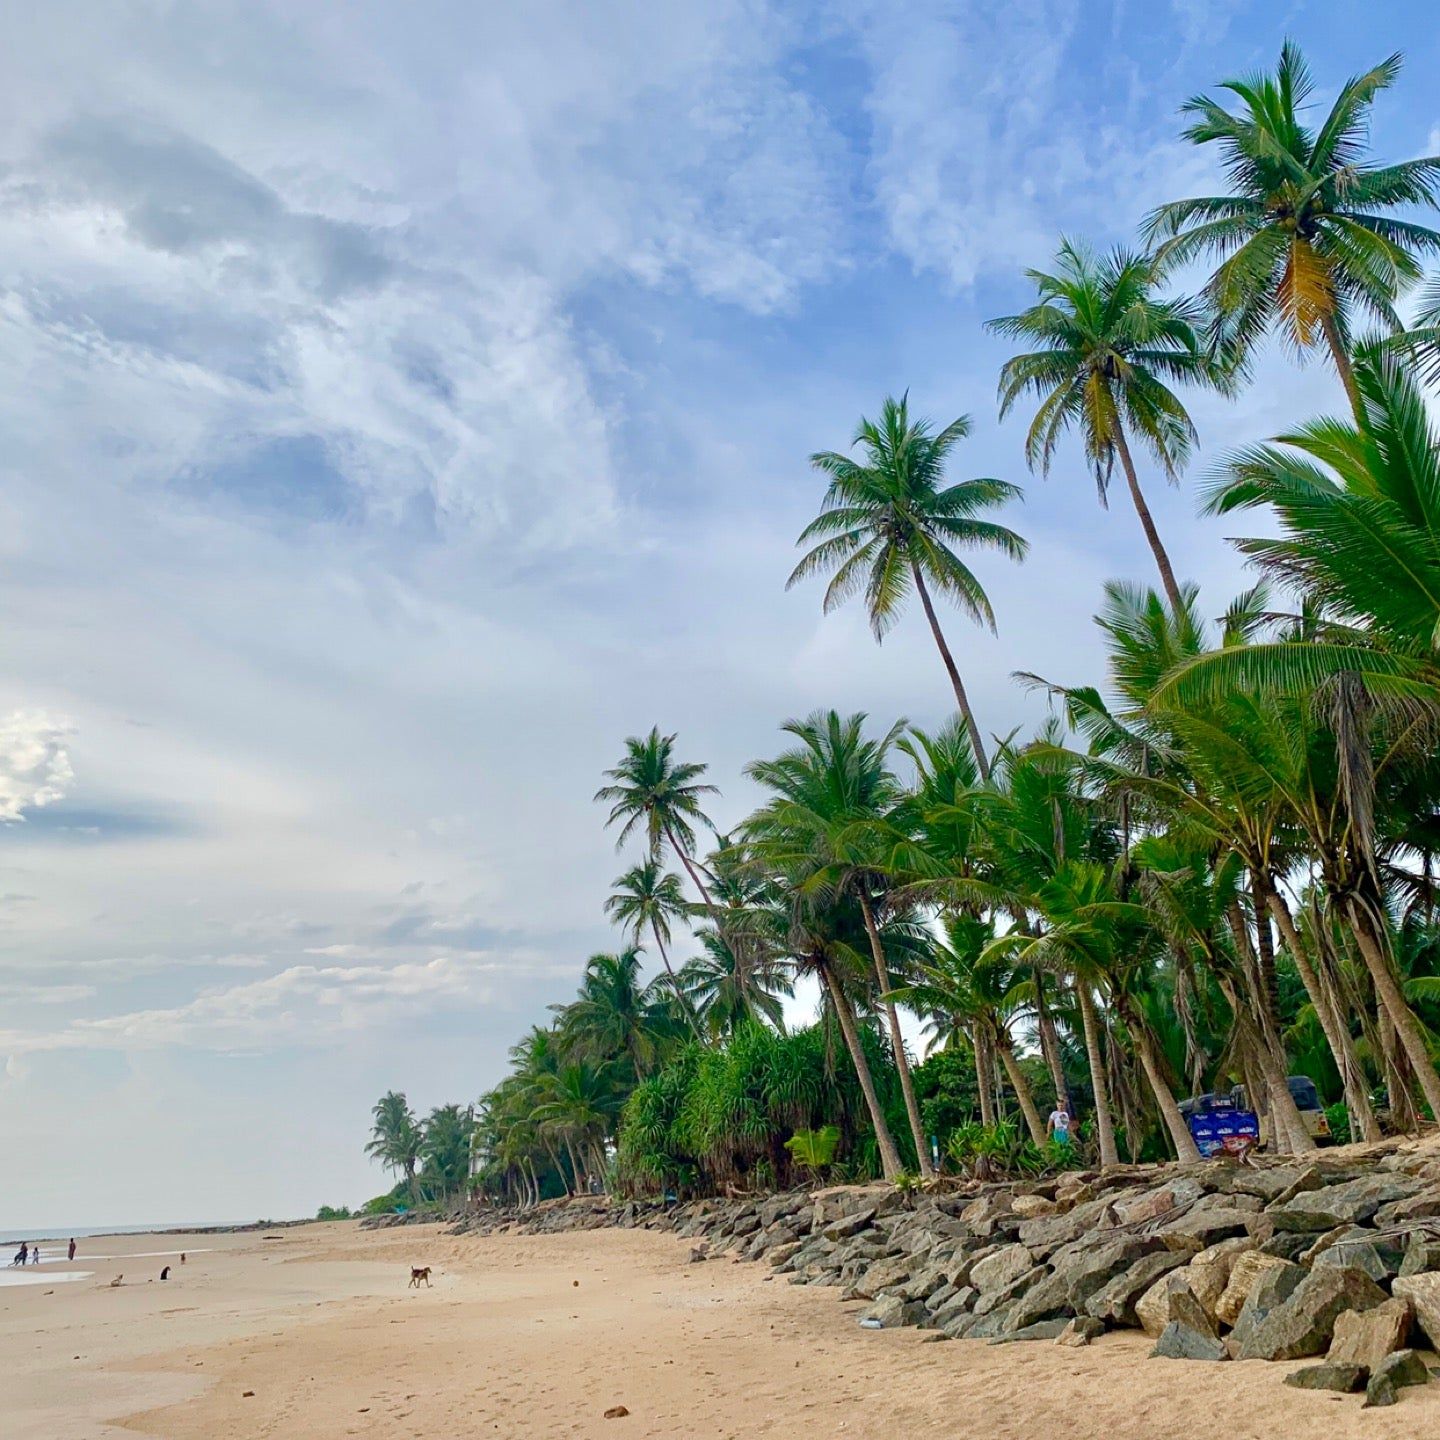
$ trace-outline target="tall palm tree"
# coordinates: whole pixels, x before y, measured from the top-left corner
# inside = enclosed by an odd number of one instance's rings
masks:
[[[372,1112],[372,1137],[365,1147],[366,1153],[390,1170],[403,1176],[412,1205],[415,1201],[415,1176],[423,1142],[423,1129],[402,1092],[388,1091],[374,1106]]]
[[[692,858],[696,842],[695,825],[713,829],[702,808],[702,797],[719,791],[701,780],[708,767],[703,764],[679,762],[674,758],[675,735],[662,736],[656,726],[644,737],[628,737],[625,742],[626,752],[619,765],[603,773],[612,782],[596,792],[593,800],[611,805],[606,828],[623,821],[616,845],[618,851],[638,828],[643,827],[650,856],[658,856],[662,839],[667,842],[696,886],[708,911],[718,924],[717,909]]]
[[[421,1155],[424,1165],[422,1179],[432,1197],[444,1203],[463,1193],[469,1180],[473,1116],[466,1107],[456,1104],[449,1104],[434,1108],[424,1122]]]
[[[558,1016],[560,1032],[576,1056],[599,1063],[623,1057],[637,1078],[654,1072],[674,1041],[674,1019],[653,986],[642,985],[640,951],[633,947],[618,953],[593,955],[588,962],[577,998],[569,1003],[550,1007]]]
[[[859,905],[901,1084],[921,1174],[928,1176],[933,1169],[894,1000],[888,997],[895,987],[880,931],[879,914],[885,904],[885,866],[890,814],[902,801],[902,790],[888,764],[888,755],[905,726],[902,720],[876,741],[864,736],[864,713],[843,718],[833,710],[786,723],[782,728],[801,743],[773,760],[753,762],[746,773],[772,794],[772,799],[747,821],[747,831],[774,862],[784,865],[801,861],[810,867],[805,883],[812,893],[851,894]]]
[[[950,451],[971,429],[969,416],[961,416],[936,433],[927,420],[910,418],[907,396],[885,399],[878,424],[862,418],[852,442],[863,451],[861,459],[832,451],[812,454],[810,464],[830,478],[820,514],[803,530],[796,544],[811,546],[788,578],[786,589],[815,573],[832,573],[822,606],[827,613],[863,589],[872,632],[879,642],[896,621],[912,587],[918,595],[968,729],[982,775],[988,773],[986,753],[968,695],[936,614],[930,588],[958,603],[974,622],[995,630],[994,612],[980,582],[956,552],[991,549],[1018,561],[1024,558],[1028,543],[1014,531],[979,516],[1021,496],[1020,488],[997,479],[976,479],[945,485],[944,472]]]
[[[708,926],[696,933],[702,952],[682,966],[676,980],[708,1035],[715,1038],[731,1035],[747,1024],[763,1023],[783,1031],[784,1010],[781,997],[794,994],[777,959],[767,952],[746,966],[738,960],[729,941]]]
[[[1172,608],[1181,609],[1181,591],[1138,480],[1130,440],[1147,448],[1173,484],[1197,437],[1190,416],[1167,382],[1183,382],[1226,390],[1233,382],[1200,343],[1201,312],[1192,300],[1157,298],[1157,265],[1149,258],[1118,249],[1101,257],[1081,243],[1063,242],[1052,272],[1028,270],[1040,301],[1023,312],[988,322],[993,332],[1040,348],[1013,357],[1002,367],[999,387],[1002,417],[1028,392],[1041,400],[1026,439],[1026,457],[1030,467],[1047,474],[1061,433],[1078,426],[1103,505],[1108,504],[1108,487],[1117,459]]]
[[[642,931],[648,928],[655,941],[677,1001],[698,1038],[703,1038],[692,1006],[680,987],[669,957],[668,946],[672,939],[671,921],[685,919],[689,913],[678,875],[665,871],[654,856],[649,856],[613,881],[614,892],[605,902],[604,911],[625,929],[633,942],[638,944]]]
[[[1361,403],[1348,353],[1351,326],[1358,314],[1377,319],[1390,331],[1399,327],[1393,306],[1399,292],[1421,276],[1419,253],[1440,250],[1440,233],[1389,213],[1400,207],[1436,204],[1440,156],[1380,166],[1366,160],[1370,110],[1378,93],[1392,85],[1402,67],[1399,53],[1345,83],[1318,129],[1301,119],[1314,87],[1308,67],[1296,44],[1286,40],[1274,74],[1249,74],[1220,84],[1241,103],[1235,112],[1205,94],[1191,99],[1181,112],[1197,117],[1184,135],[1197,145],[1218,144],[1232,193],[1162,204],[1146,221],[1146,238],[1162,241],[1157,257],[1166,264],[1209,254],[1222,260],[1206,286],[1228,342],[1243,349],[1274,325],[1302,352],[1323,339],[1354,406]]]

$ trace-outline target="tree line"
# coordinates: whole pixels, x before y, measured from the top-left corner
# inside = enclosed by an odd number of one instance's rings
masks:
[[[1179,1100],[1242,1083],[1277,1149],[1301,1153],[1316,1145],[1287,1079],[1308,1074],[1328,1103],[1336,1135],[1369,1140],[1440,1116],[1440,941],[1433,874],[1440,833],[1440,443],[1425,392],[1440,379],[1440,282],[1421,283],[1440,234],[1422,221],[1437,207],[1440,156],[1383,164],[1369,156],[1369,112],[1400,72],[1399,55],[1348,81],[1322,113],[1303,56],[1287,42],[1273,71],[1236,78],[1184,105],[1187,140],[1217,152],[1228,193],[1163,204],[1144,220],[1139,247],[1102,252],[1066,239],[1049,269],[1029,272],[1036,303],[989,326],[1022,348],[1000,371],[1000,413],[1033,403],[1024,459],[1043,475],[1067,438],[1078,439],[1103,505],[1118,469],[1151,555],[1159,587],[1111,581],[1095,617],[1108,657],[1103,680],[1017,673],[1053,703],[1037,734],[987,737],[941,622],[946,606],[993,631],[997,619],[970,557],[1026,558],[1026,539],[994,517],[1021,492],[1000,478],[949,479],[969,418],[937,428],[892,397],[842,451],[811,456],[827,488],[788,584],[825,577],[824,610],[860,600],[877,642],[917,601],[955,698],[954,718],[933,731],[826,710],[785,722],[778,753],[745,767],[762,803],[725,835],[706,815],[716,787],[659,727],[630,740],[596,796],[631,863],[604,906],[624,941],[587,963],[578,994],[512,1049],[510,1074],[464,1116],[464,1185],[514,1202],[603,1187],[688,1189],[786,1183],[801,1172],[928,1178],[937,1166],[1059,1164],[1043,1116],[1049,1106],[1073,1111],[1093,1159],[1199,1158]],[[1235,541],[1258,581],[1212,617],[1176,572],[1144,495],[1142,471],[1175,484],[1199,444],[1182,392],[1239,393],[1268,334],[1334,367],[1337,412],[1220,459],[1201,501],[1207,514],[1266,513],[1272,534]],[[391,1132],[429,1136],[394,1093],[377,1105],[372,1150],[411,1190],[446,1173],[438,1155],[391,1144]],[[787,1030],[783,1005],[803,980],[820,992],[815,1024]],[[913,1064],[901,1031],[902,1010],[924,1027],[929,1058]],[[1214,264],[1198,295],[1178,294],[1177,279]],[[1395,307],[1413,289],[1419,297],[1408,329]],[[647,981],[640,956],[653,945],[660,972]]]

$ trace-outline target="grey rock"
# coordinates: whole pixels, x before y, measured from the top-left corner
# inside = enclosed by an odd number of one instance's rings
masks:
[[[1072,1348],[1079,1348],[1088,1345],[1105,1332],[1105,1324],[1094,1316],[1078,1316],[1067,1323],[1056,1339],[1056,1344]]]
[[[1440,1270],[1440,1238],[1421,1232],[1412,1232],[1398,1272],[1402,1277]]]
[[[1364,1366],[1353,1364],[1327,1362],[1305,1367],[1286,1376],[1284,1383],[1295,1388],[1353,1393],[1365,1387],[1368,1372]]]
[[[1314,1242],[1314,1237],[1312,1233],[1280,1231],[1260,1246],[1261,1253],[1290,1261],[1297,1261],[1301,1255],[1311,1248]]]
[[[1440,1190],[1428,1189],[1407,1198],[1383,1205],[1374,1215],[1374,1224],[1385,1227],[1403,1225],[1412,1221],[1440,1217]]]
[[[1171,1236],[1187,1240],[1199,1239],[1206,1247],[1224,1239],[1246,1235],[1252,1218],[1250,1212],[1232,1208],[1220,1208],[1202,1209],[1196,1208],[1175,1220],[1164,1224],[1158,1233],[1166,1245],[1171,1245]]]
[[[1016,1244],[1003,1247],[970,1267],[968,1280],[982,1295],[1001,1291],[1035,1266],[1031,1253],[1024,1245]]]
[[[881,1298],[860,1317],[861,1324],[878,1322],[878,1328],[894,1328],[918,1324],[926,1314],[923,1306],[917,1302],[908,1302],[894,1295]]]
[[[1388,1355],[1404,1348],[1412,1326],[1413,1312],[1410,1302],[1402,1297],[1389,1299],[1366,1311],[1345,1311],[1336,1318],[1327,1358],[1329,1362],[1357,1364],[1372,1373],[1378,1371]]]
[[[1391,1353],[1372,1374],[1366,1388],[1366,1399],[1362,1408],[1370,1408],[1397,1403],[1399,1389],[1427,1384],[1430,1378],[1430,1374],[1421,1358],[1414,1350],[1406,1349]]]
[[[1135,1305],[1142,1295],[1166,1275],[1185,1264],[1185,1256],[1168,1250],[1162,1250],[1141,1257],[1125,1270],[1115,1275],[1085,1301],[1084,1308],[1086,1314],[1118,1328],[1138,1326]]]
[[[1348,1227],[1345,1231],[1331,1239],[1324,1249],[1310,1258],[1311,1268],[1348,1267],[1361,1269],[1377,1282],[1385,1282],[1399,1274],[1404,1260],[1403,1240],[1360,1227]]]
[[[1277,1308],[1286,1302],[1305,1279],[1307,1274],[1300,1266],[1288,1261],[1283,1262],[1267,1270],[1256,1280],[1245,1300],[1235,1322],[1232,1339],[1241,1352],[1251,1333]]]
[[[1372,1173],[1352,1180],[1299,1194],[1285,1202],[1272,1205],[1269,1210],[1279,1230],[1325,1230],[1348,1224],[1360,1224],[1370,1220],[1383,1205],[1411,1197],[1423,1188],[1423,1182],[1409,1176],[1398,1174]]]
[[[1386,1302],[1386,1295],[1363,1270],[1331,1268],[1312,1272],[1295,1289],[1291,1295],[1246,1332],[1240,1344],[1241,1359],[1289,1360],[1321,1354],[1328,1348],[1336,1318],[1346,1310],[1366,1311]]]
[[[876,1210],[872,1206],[841,1217],[825,1226],[822,1232],[826,1239],[836,1242],[856,1236],[870,1227],[876,1217]]]
[[[1065,1287],[1067,1298],[1072,1308],[1080,1312],[1089,1300],[1114,1278],[1130,1269],[1137,1261],[1163,1250],[1161,1242],[1152,1236],[1133,1235],[1091,1246],[1078,1247],[1052,1257],[1054,1273]]]
[[[1393,1283],[1392,1290],[1394,1295],[1408,1299],[1413,1304],[1416,1321],[1433,1348],[1440,1348],[1440,1273],[1420,1273],[1397,1278]]]
[[[1151,1352],[1151,1358],[1219,1362],[1230,1358],[1225,1344],[1214,1335],[1176,1320],[1167,1323]]]
[[[1017,1329],[1007,1330],[1003,1333],[990,1338],[989,1343],[994,1345],[1028,1341],[1055,1340],[1065,1331],[1068,1322],[1063,1319],[1052,1319],[1032,1323]]]

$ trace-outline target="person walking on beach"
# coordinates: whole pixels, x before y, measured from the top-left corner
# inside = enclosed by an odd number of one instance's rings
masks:
[[[41,1263],[41,1255],[39,1243],[37,1241],[31,1245],[31,1264],[34,1265]]]
[[[17,1265],[23,1267],[26,1263],[28,1255],[28,1243],[23,1241],[11,1263],[12,1268]]]
[[[1063,1146],[1068,1146],[1071,1126],[1070,1116],[1063,1103],[1057,1101],[1056,1109],[1048,1116],[1047,1133],[1054,1142]]]
[[[73,1262],[75,1258],[77,1247],[75,1239],[73,1237],[69,1240],[68,1247],[68,1253],[67,1257],[68,1261]]]

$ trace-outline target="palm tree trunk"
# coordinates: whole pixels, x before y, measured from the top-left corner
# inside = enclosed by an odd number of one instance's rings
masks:
[[[1268,907],[1264,897],[1264,885],[1258,871],[1252,869],[1249,876],[1257,946],[1257,959],[1259,982],[1259,998],[1265,1012],[1266,1029],[1279,1033],[1279,986],[1275,960],[1274,939]]]
[[[1164,1123],[1174,1145],[1180,1165],[1197,1164],[1203,1159],[1157,1060],[1151,1036],[1142,1023],[1138,1021],[1130,1027],[1148,1081]]]
[[[567,1133],[565,1137],[565,1145],[569,1155],[573,1179],[573,1184],[570,1188],[572,1194],[579,1195],[584,1190],[584,1178],[579,1160],[571,1136]]]
[[[1162,543],[1140,486],[1123,429],[1118,420],[1115,429],[1116,447],[1127,481],[1132,501],[1160,573],[1162,584],[1173,612],[1177,618],[1184,613],[1183,601],[1168,554]]]
[[[977,1086],[977,1095],[980,1111],[980,1123],[986,1127],[993,1126],[996,1122],[993,1100],[993,1090],[989,1079],[991,1071],[988,1040],[984,1028],[976,1025],[971,1036],[971,1045],[974,1058]]]
[[[1020,1108],[1032,1141],[1038,1148],[1044,1146],[1047,1138],[1045,1126],[1041,1120],[1029,1083],[1018,1063],[1009,1034],[1002,1025],[997,1028],[996,1045],[1000,1060]]]
[[[913,1079],[900,1028],[895,1003],[882,998],[909,1122],[916,1150],[918,1172],[924,1179],[934,1178],[934,1171],[914,1088]],[[877,979],[882,997],[894,988],[887,964],[870,897],[861,884],[857,892],[868,937]]]
[[[1421,1091],[1434,1119],[1440,1119],[1440,1075],[1431,1061],[1415,1014],[1405,999],[1393,969],[1372,930],[1368,910],[1352,895],[1346,899],[1346,912],[1363,960],[1370,973],[1377,997],[1394,1027],[1401,1046],[1417,1078]]]
[[[1341,379],[1355,415],[1359,418],[1363,413],[1363,404],[1352,365],[1341,339],[1333,314],[1326,313],[1322,320],[1322,329],[1338,374]]]
[[[934,638],[951,681],[958,707],[965,721],[981,779],[987,783],[990,778],[990,768],[979,729],[962,680],[941,628],[921,572],[917,564],[911,561],[912,575]]]
[[[722,931],[720,913],[704,884],[696,868],[685,849],[680,845],[670,825],[664,824],[663,829],[669,844],[699,892],[712,921],[716,925],[717,931]]]
[[[1063,1069],[1063,1062],[1054,1021],[1045,994],[1043,972],[1037,969],[1033,972],[1036,991],[1036,1007],[1037,1029],[1043,1056],[1050,1073],[1055,1094],[1057,1108],[1070,1112],[1069,1092]]]
[[[678,1004],[685,1015],[697,1041],[704,1045],[705,1038],[701,1031],[698,1019],[689,1001],[680,988],[676,974],[673,969],[658,926],[652,922],[652,931],[665,969]]]
[[[830,997],[865,1100],[876,1136],[884,1179],[895,1180],[901,1173],[903,1168],[899,1154],[884,1115],[869,1066],[859,1039],[855,1018],[848,999],[826,967],[822,972],[822,978]]]
[[[1093,995],[1087,982],[1077,976],[1075,986],[1081,1012],[1088,1066],[1090,1071],[1095,1105],[1097,1136],[1102,1167],[1119,1164],[1119,1159],[1110,1110],[1108,1081],[1102,1054],[1099,1029],[1100,1022]]]
[[[1379,1124],[1370,1102],[1363,1071],[1348,1027],[1327,982],[1311,964],[1288,906],[1267,875],[1258,877],[1268,906],[1275,920],[1283,941],[1321,1024],[1343,1084],[1346,1107],[1355,1128],[1366,1142],[1382,1139]]]

